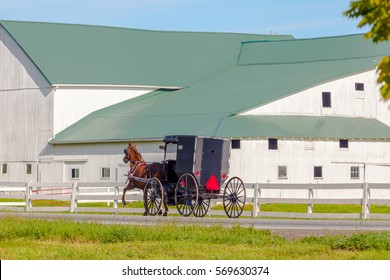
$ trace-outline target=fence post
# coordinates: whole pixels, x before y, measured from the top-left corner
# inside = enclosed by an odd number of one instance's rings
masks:
[[[363,191],[362,208],[362,213],[361,218],[365,220],[366,220],[370,211],[369,208],[368,200],[369,198],[369,192],[368,183],[364,183],[363,186]]]
[[[368,216],[370,213],[370,205],[371,191],[369,185],[369,183],[366,183],[367,187],[367,204],[366,202],[367,208],[366,207],[367,211],[367,219],[370,217]]]
[[[113,204],[113,208],[118,208],[118,199],[115,199]],[[115,196],[118,196],[119,194],[119,186],[115,186]]]
[[[314,190],[312,189],[308,189],[308,197],[309,199],[313,199],[314,197]],[[312,214],[313,212],[313,204],[311,203],[307,205],[309,206],[308,207],[307,212],[308,214]]]
[[[32,207],[31,194],[30,190],[31,182],[27,182],[26,184],[25,199],[25,210],[26,212],[30,212]]]
[[[253,184],[254,195],[253,202],[252,217],[256,218],[257,216],[257,212],[258,196],[258,184],[256,183],[257,184]]]
[[[76,197],[78,193],[78,191],[77,182],[73,182],[72,187],[71,204],[70,209],[70,213],[74,213],[75,211],[76,206],[77,208],[77,201]]]
[[[110,187],[107,187],[107,196],[111,195],[110,194]],[[111,206],[110,205],[110,201],[108,198],[106,203],[107,207]]]
[[[256,195],[257,199],[255,200],[257,200],[256,209],[256,217],[260,217],[261,205],[259,198],[261,198],[261,191],[260,184],[258,183],[256,183]]]

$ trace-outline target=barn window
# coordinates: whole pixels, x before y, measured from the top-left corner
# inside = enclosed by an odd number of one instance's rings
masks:
[[[240,141],[239,139],[237,140],[232,140],[231,143],[231,148],[234,149],[240,149]]]
[[[3,174],[7,174],[8,169],[8,165],[6,164],[2,164],[2,169],[1,167],[2,173]]]
[[[322,170],[322,166],[314,166],[314,178],[319,179],[323,178]]]
[[[287,166],[278,166],[278,179],[287,179]]]
[[[358,91],[364,91],[364,83],[355,83],[355,90]]]
[[[349,145],[349,143],[347,139],[340,139],[339,142],[339,148],[348,149]]]
[[[101,179],[109,179],[110,177],[110,168],[104,167],[105,168],[101,168]]]
[[[32,173],[32,164],[26,164],[26,174],[31,175]]]
[[[79,179],[80,177],[80,169],[78,168],[71,168],[70,171],[70,179]]]
[[[359,179],[359,166],[351,166],[350,172],[351,178],[352,179]]]
[[[329,92],[322,92],[322,106],[325,108],[330,108],[331,106],[331,93]]]
[[[271,139],[268,139],[268,149],[271,150],[277,150],[278,148],[278,139],[273,138],[269,138]]]

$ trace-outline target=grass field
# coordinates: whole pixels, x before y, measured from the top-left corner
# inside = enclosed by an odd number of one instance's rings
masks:
[[[167,224],[156,226],[139,226],[91,224],[66,221],[49,221],[17,218],[12,215],[0,220],[0,259],[65,259],[88,260],[155,259],[200,259],[207,260],[230,259],[282,259],[286,260],[305,259],[336,259],[340,260],[349,259],[390,259],[390,232],[358,234],[347,236],[308,237],[296,240],[287,240],[278,235],[274,235],[267,231],[239,227],[227,228],[220,226],[211,227],[191,226],[178,226],[171,224]]]

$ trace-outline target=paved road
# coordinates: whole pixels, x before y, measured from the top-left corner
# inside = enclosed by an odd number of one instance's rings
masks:
[[[60,219],[81,222],[95,222],[107,224],[147,225],[169,224],[186,225],[200,225],[207,226],[220,225],[230,227],[235,225],[239,225],[245,227],[253,227],[257,229],[273,230],[298,230],[302,231],[319,230],[328,232],[331,231],[390,231],[390,221],[366,220],[367,221],[357,220],[298,220],[276,219],[263,219],[241,218],[237,219],[223,218],[210,218],[180,217],[174,216],[162,217],[156,216],[154,217],[115,215],[71,214],[58,214],[36,213],[12,213],[0,212],[0,218],[10,215],[15,215],[26,218],[37,218],[49,220]]]

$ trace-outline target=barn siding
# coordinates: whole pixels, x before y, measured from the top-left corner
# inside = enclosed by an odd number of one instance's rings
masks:
[[[242,114],[245,115],[294,115],[333,116],[355,117],[376,118],[385,124],[390,125],[390,116],[389,103],[381,100],[376,80],[377,78],[376,71],[372,70],[333,81],[316,86],[273,102],[253,109]],[[331,108],[323,108],[322,103],[322,92],[331,92]],[[355,91],[355,83],[364,83],[364,91]]]
[[[0,180],[5,179],[10,181],[29,180],[27,179],[36,180],[37,168],[37,162],[39,154],[47,144],[47,140],[53,136],[52,129],[52,88],[39,71],[26,55],[3,28],[0,26],[0,63],[1,67],[0,78],[0,163],[8,163],[8,170],[7,174],[0,174]],[[33,175],[27,175],[25,168],[26,163],[33,163]]]
[[[94,111],[144,94],[154,90],[150,89],[133,87],[99,86],[63,86],[56,88],[54,94],[54,106],[55,110],[54,117],[54,135],[67,127]]]
[[[390,181],[390,142],[368,141],[349,141],[349,148],[345,149],[339,148],[339,141],[331,140],[312,140],[312,144],[308,150],[308,140],[285,140],[279,139],[278,150],[268,150],[268,144],[267,140],[241,140],[241,149],[233,149],[231,155],[231,173],[241,176],[248,182],[271,183],[303,183],[307,184],[328,183],[356,183],[369,182],[373,183]],[[359,179],[351,179],[350,174],[350,166],[360,166],[360,175]],[[288,166],[287,179],[278,179],[278,166]],[[323,166],[323,179],[314,179],[314,166]]]

